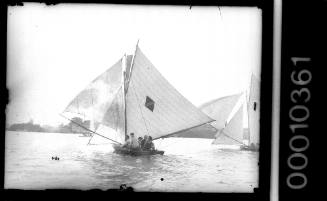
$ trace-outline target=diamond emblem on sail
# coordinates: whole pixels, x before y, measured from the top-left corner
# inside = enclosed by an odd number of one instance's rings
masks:
[[[145,107],[146,107],[151,111],[153,112],[154,108],[154,105],[155,103],[150,97],[146,96]]]

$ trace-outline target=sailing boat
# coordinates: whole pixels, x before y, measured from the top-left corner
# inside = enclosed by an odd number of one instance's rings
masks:
[[[72,116],[77,115],[83,115],[87,117],[92,121],[94,125],[93,129],[85,128],[94,134],[109,140],[114,143],[113,147],[116,153],[136,155],[153,154],[162,154],[165,152],[156,150],[152,151],[133,151],[125,149],[120,146],[125,140],[126,136],[132,132],[136,138],[146,135],[152,136],[153,140],[172,136],[176,133],[200,126],[215,121],[203,113],[177,91],[159,72],[143,53],[137,43],[134,55],[125,55],[114,65],[95,79],[71,101],[62,114],[67,119],[72,120]]]
[[[259,150],[259,133],[260,103],[259,105],[260,100],[260,96],[259,92],[260,86],[260,81],[252,74],[251,76],[250,89],[247,97],[245,103],[247,104],[242,104],[241,106],[237,111],[225,125],[222,129],[219,130],[215,140],[214,139],[213,144],[217,144],[240,145],[240,150],[257,151]],[[249,131],[247,139],[244,135],[243,120],[243,109],[244,105],[246,107],[248,116],[248,129]],[[246,145],[243,140],[247,140],[248,142]]]
[[[241,100],[241,94],[238,94],[221,98],[215,101],[212,101],[204,105],[207,107],[201,109],[208,115],[216,120],[216,121],[212,123],[218,130],[216,137],[212,144],[229,145],[240,145],[241,150],[259,151],[259,110],[260,112],[259,103],[259,88],[260,84],[258,79],[252,74],[248,96]],[[244,135],[243,120],[243,107],[246,107],[248,116],[248,129],[249,131],[247,139]],[[236,101],[240,101],[241,105],[239,106]],[[244,142],[246,139],[248,142],[246,145]],[[221,107],[224,112],[220,111]]]
[[[248,123],[249,133],[248,145],[244,145],[240,148],[243,150],[259,151],[259,136],[260,106],[260,82],[258,78],[253,74],[251,76],[251,80],[249,94],[247,100]]]

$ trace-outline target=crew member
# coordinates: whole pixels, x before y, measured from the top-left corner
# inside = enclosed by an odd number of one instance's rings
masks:
[[[131,149],[138,149],[139,148],[139,144],[137,140],[134,135],[134,133],[131,133],[130,136],[130,145],[129,145]]]
[[[152,138],[150,135],[144,145],[143,149],[148,151],[151,150],[155,150],[155,147],[153,141],[152,143]]]

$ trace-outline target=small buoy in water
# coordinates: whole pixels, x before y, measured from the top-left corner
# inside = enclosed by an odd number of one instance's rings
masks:
[[[163,181],[165,179],[162,178],[159,180]]]
[[[60,158],[56,156],[54,158],[52,155],[52,160],[59,160]]]

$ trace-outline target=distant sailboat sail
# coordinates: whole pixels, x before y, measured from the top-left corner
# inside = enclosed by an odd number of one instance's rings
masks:
[[[217,135],[217,131],[218,131],[225,127],[225,123],[230,114],[235,106],[235,105],[240,98],[242,94],[243,93],[238,93],[240,94],[236,94],[219,98],[208,102],[203,104],[199,107],[204,113],[213,119],[215,119],[215,121],[209,124],[205,124],[205,125],[193,128],[186,131],[180,132],[176,134],[177,137],[192,138],[200,138],[215,139]]]
[[[75,116],[82,115],[95,122],[94,133],[118,143],[123,143],[126,135],[133,133],[137,137],[147,135],[151,135],[153,139],[167,137],[181,131],[202,125],[214,121],[201,111],[185,98],[160,74],[149,60],[145,56],[137,45],[134,56],[129,55],[122,58],[112,67],[102,74],[92,82],[81,92],[76,96],[66,108],[63,113],[66,118],[70,119]]]
[[[247,112],[248,116],[248,132],[246,136],[244,135],[243,120],[243,109],[244,101],[242,101],[242,107],[238,108],[237,112],[232,117],[230,121],[228,121],[225,127],[219,130],[216,138],[212,144],[236,145],[241,145],[241,150],[248,150],[257,151],[259,147],[259,134],[260,102],[260,98],[259,94],[260,90],[260,83],[258,79],[252,74],[251,79],[250,89],[248,95],[245,99]],[[248,140],[248,145],[244,144],[244,140]],[[235,108],[232,110],[235,111]]]
[[[210,117],[215,120],[215,121],[210,124],[219,130],[225,127],[225,123],[232,110],[235,106],[235,105],[240,98],[242,94],[243,93],[238,93],[240,94],[236,94],[228,96],[227,96],[211,101],[200,106],[200,109],[206,114]]]
[[[214,139],[213,144],[220,144],[229,145],[242,144],[243,138],[243,104],[242,104],[237,111],[226,125],[226,127],[222,128],[217,134],[217,136],[215,140]]]
[[[251,81],[249,94],[249,98],[247,106],[248,110],[248,115],[249,135],[249,145],[253,144],[252,143],[256,146],[260,145],[259,144],[259,132],[260,106],[260,82],[252,73],[251,77]]]

